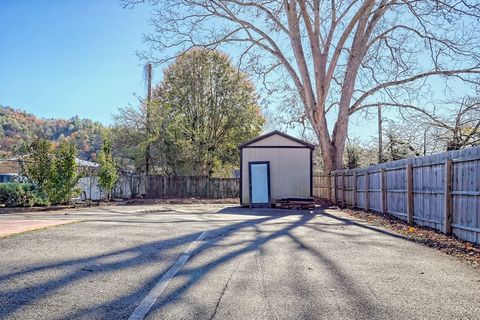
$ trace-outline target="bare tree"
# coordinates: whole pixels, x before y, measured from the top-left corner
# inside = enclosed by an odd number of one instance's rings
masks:
[[[140,172],[146,172],[147,166],[146,162],[149,161],[149,174],[156,173],[168,173],[167,157],[172,155],[166,146],[165,135],[166,128],[171,121],[175,114],[174,112],[166,112],[163,108],[159,107],[159,101],[152,95],[152,101],[148,104],[146,99],[139,98],[139,106],[130,106],[119,108],[117,113],[113,115],[114,122],[112,128],[112,138],[114,155],[119,161],[119,165],[123,168]]]
[[[457,150],[473,146],[480,145],[480,100],[477,98],[471,98],[467,97],[460,100],[451,100],[445,102],[443,108],[432,108],[429,113],[422,109],[412,106],[406,105],[399,117],[394,115],[391,119],[384,119],[386,126],[382,131],[387,138],[387,142],[382,148],[383,152],[389,153],[385,160],[391,160],[399,157],[392,156],[393,153],[400,155],[400,158],[413,156],[426,155],[444,151]],[[371,144],[378,144],[376,138]]]
[[[383,137],[382,120],[383,122],[382,115],[382,106],[380,105],[378,105],[377,116],[378,136],[378,163],[382,163],[383,161]]]
[[[418,0],[199,0],[123,0],[124,7],[131,7],[140,2],[149,2],[155,6],[153,17],[155,32],[146,37],[152,50],[143,54],[161,63],[176,56],[170,52],[177,50],[181,52],[197,46],[212,48],[227,44],[240,47],[239,62],[248,70],[261,75],[266,87],[271,90],[294,90],[299,103],[303,106],[302,114],[295,116],[301,121],[306,119],[318,139],[326,172],[341,168],[350,117],[355,112],[380,105],[401,107],[419,100],[421,94],[425,94],[429,79],[433,77],[453,78],[472,85],[477,83],[476,75],[480,72],[478,20],[480,16],[480,8],[476,1]],[[278,81],[283,76],[289,81]]]
[[[454,108],[450,110],[446,110],[440,115],[434,115],[421,112],[420,117],[416,116],[414,119],[410,119],[410,122],[417,122],[428,128],[429,133],[437,141],[443,144],[444,150],[457,150],[472,146],[476,146],[480,144],[480,101],[478,98],[474,99],[465,97],[462,101],[454,103]]]
[[[436,138],[437,130],[422,117],[423,113],[412,112],[410,113],[405,113],[400,116],[397,114],[391,114],[391,118],[383,118],[382,134],[384,138],[382,145],[382,149],[383,161],[391,161],[411,157],[431,154],[440,152],[444,150],[444,144]],[[370,144],[377,145],[378,139],[375,137],[371,139]]]

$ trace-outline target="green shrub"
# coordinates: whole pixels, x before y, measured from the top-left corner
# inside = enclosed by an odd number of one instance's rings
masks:
[[[79,193],[79,189],[76,186],[80,176],[77,169],[76,156],[77,152],[74,145],[62,141],[56,148],[49,140],[40,139],[34,141],[28,148],[28,154],[22,163],[22,174],[37,186],[41,193],[47,195],[48,200],[53,204],[62,204],[70,202],[71,198]]]
[[[40,192],[33,184],[19,183],[0,183],[0,204],[3,204],[8,207],[21,207],[42,206],[49,205],[48,197]]]
[[[110,138],[107,134],[105,137],[104,135],[103,145],[99,155],[98,160],[100,167],[98,173],[98,179],[100,188],[107,193],[108,200],[111,198],[111,192],[118,178],[116,163],[113,158],[112,151],[112,143]]]

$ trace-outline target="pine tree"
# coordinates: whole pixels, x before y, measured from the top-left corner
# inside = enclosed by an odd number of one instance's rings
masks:
[[[102,190],[107,193],[107,198],[110,199],[111,197],[111,191],[115,185],[118,178],[116,164],[112,154],[112,143],[110,138],[108,135],[104,135],[103,144],[102,148],[98,157],[98,161],[100,165],[98,173],[99,184]]]

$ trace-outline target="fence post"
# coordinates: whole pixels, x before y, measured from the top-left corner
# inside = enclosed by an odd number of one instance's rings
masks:
[[[161,179],[162,190],[161,193],[161,197],[166,197],[167,195],[167,193],[166,193],[168,189],[167,184],[167,176],[162,176]]]
[[[355,170],[353,177],[353,191],[352,189],[353,194],[352,205],[353,208],[356,208],[357,204],[357,173]]]
[[[327,188],[328,186],[327,192],[327,196],[329,200],[332,200],[331,179],[331,174],[329,174],[325,177],[327,177]]]
[[[388,209],[387,200],[387,195],[386,176],[386,172],[384,168],[382,168],[381,171],[381,185],[382,203],[382,213],[387,213]]]
[[[149,194],[147,191],[148,191],[148,188],[147,184],[151,182],[150,181],[146,175],[144,175],[144,189],[145,197],[148,198],[149,198],[150,195]]]
[[[407,221],[410,225],[414,223],[414,212],[413,185],[413,169],[412,164],[408,163],[406,169],[406,180],[407,204]]]
[[[186,193],[187,197],[192,197],[191,186],[191,180],[192,179],[188,178],[187,177],[185,185],[186,187]]]
[[[452,160],[448,158],[445,162],[445,179],[444,202],[444,231],[447,235],[452,233],[452,222],[453,218],[452,203]]]
[[[346,198],[345,181],[345,174],[342,170],[342,191],[341,189],[342,195],[342,206],[343,208],[346,207]]]
[[[369,197],[369,176],[368,169],[365,174],[365,211],[368,211],[369,209],[370,204]]]
[[[337,195],[336,190],[337,188],[336,183],[337,185],[336,180],[336,174],[332,174],[333,180],[333,200],[334,204],[337,204]]]

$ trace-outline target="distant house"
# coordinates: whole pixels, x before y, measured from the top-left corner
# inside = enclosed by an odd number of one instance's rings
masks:
[[[145,181],[143,175],[120,170],[118,173],[118,178],[111,195],[113,198],[122,199],[127,199],[145,196]],[[107,195],[100,187],[98,182],[98,178],[94,172],[92,175],[84,174],[77,184],[81,190],[80,199],[83,200],[94,200],[94,201],[106,199]]]
[[[97,170],[101,167],[98,163],[93,162],[76,158],[76,162],[78,166],[79,171],[82,175],[78,182],[78,186],[80,189],[80,200],[101,200],[106,198],[106,194],[101,189],[98,184]],[[117,198],[130,198],[139,196],[145,193],[144,182],[141,176],[129,172],[121,171],[117,182],[113,190],[113,196]],[[0,160],[0,182],[11,182],[11,177],[21,175],[22,165],[21,167],[22,157],[17,157],[3,160]]]
[[[85,169],[96,170],[101,166],[97,163],[77,158],[76,159],[77,166],[81,169]]]
[[[22,157],[16,157],[7,159],[4,160],[0,160],[0,174],[20,174],[22,168],[21,164],[23,160],[22,161]],[[99,168],[99,164],[97,163],[76,158],[76,162],[80,170],[89,170],[87,171],[95,170]]]
[[[78,187],[80,188],[81,192],[80,196],[82,200],[90,199],[97,200],[102,199],[102,195],[97,182],[95,175],[96,170],[101,166],[97,163],[76,158],[76,162],[78,166],[78,170],[82,175],[78,183]],[[9,158],[11,159],[0,160],[0,182],[11,182],[22,173],[22,157]]]
[[[0,174],[19,174],[21,170],[20,159],[18,158],[10,158],[12,159],[0,160]]]

